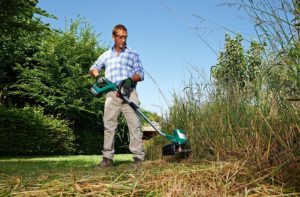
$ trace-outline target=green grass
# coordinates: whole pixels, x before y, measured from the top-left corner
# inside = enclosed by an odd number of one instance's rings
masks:
[[[69,156],[35,157],[4,157],[0,158],[0,162],[1,166],[0,173],[11,175],[27,175],[31,173],[36,173],[36,171],[53,171],[51,170],[60,171],[64,171],[81,169],[81,170],[93,168],[102,160],[102,156],[96,155],[79,155],[77,156]],[[122,155],[116,155],[113,163],[117,166],[121,164],[133,162],[131,154],[124,154]]]
[[[60,192],[66,195],[77,193],[81,193],[73,189],[75,183],[76,185],[77,179],[80,180],[90,177],[93,181],[97,179],[101,180],[106,173],[111,174],[106,177],[110,179],[119,174],[114,170],[126,167],[132,168],[133,159],[131,154],[125,154],[121,155],[116,155],[114,159],[114,168],[100,169],[95,166],[102,160],[102,156],[96,155],[61,156],[43,157],[0,157],[0,196],[12,195],[21,196],[25,195],[34,196],[47,196],[56,195]]]

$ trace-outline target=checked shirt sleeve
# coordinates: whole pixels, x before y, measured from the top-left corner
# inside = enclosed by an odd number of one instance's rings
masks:
[[[144,73],[142,63],[139,55],[137,54],[136,54],[133,67],[134,67],[134,69],[133,73],[135,74],[139,74],[141,78],[141,80],[144,80]]]
[[[106,51],[105,53],[100,56],[96,61],[90,68],[90,70],[95,69],[97,69],[99,72],[102,68],[103,70],[105,66],[105,62],[107,58],[107,54],[108,55]]]

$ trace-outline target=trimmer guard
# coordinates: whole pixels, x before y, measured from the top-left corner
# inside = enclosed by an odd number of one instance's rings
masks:
[[[163,146],[162,151],[162,155],[165,156],[170,155],[174,155],[178,156],[178,157],[183,159],[188,158],[191,152],[191,147],[190,143],[183,144],[179,145],[179,144],[172,143],[170,144]]]

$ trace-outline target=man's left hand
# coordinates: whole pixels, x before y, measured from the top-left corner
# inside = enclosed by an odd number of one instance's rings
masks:
[[[131,79],[130,77],[126,79],[121,81],[118,87],[118,92],[122,95],[128,97],[129,97],[131,90],[132,87],[134,82],[133,83],[132,77]]]

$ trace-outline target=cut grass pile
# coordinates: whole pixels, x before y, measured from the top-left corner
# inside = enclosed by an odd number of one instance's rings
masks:
[[[137,168],[133,165],[131,155],[116,155],[115,160],[115,166],[111,168],[99,169],[96,166],[101,159],[100,156],[72,156],[50,157],[28,158],[0,158],[0,196],[72,196],[76,195],[89,196],[272,196],[278,196],[287,195],[293,196],[300,195],[284,188],[284,183],[270,182],[271,175],[263,172],[251,172],[244,162],[205,162],[205,161],[190,163],[173,163],[162,160],[144,162],[141,168]]]

